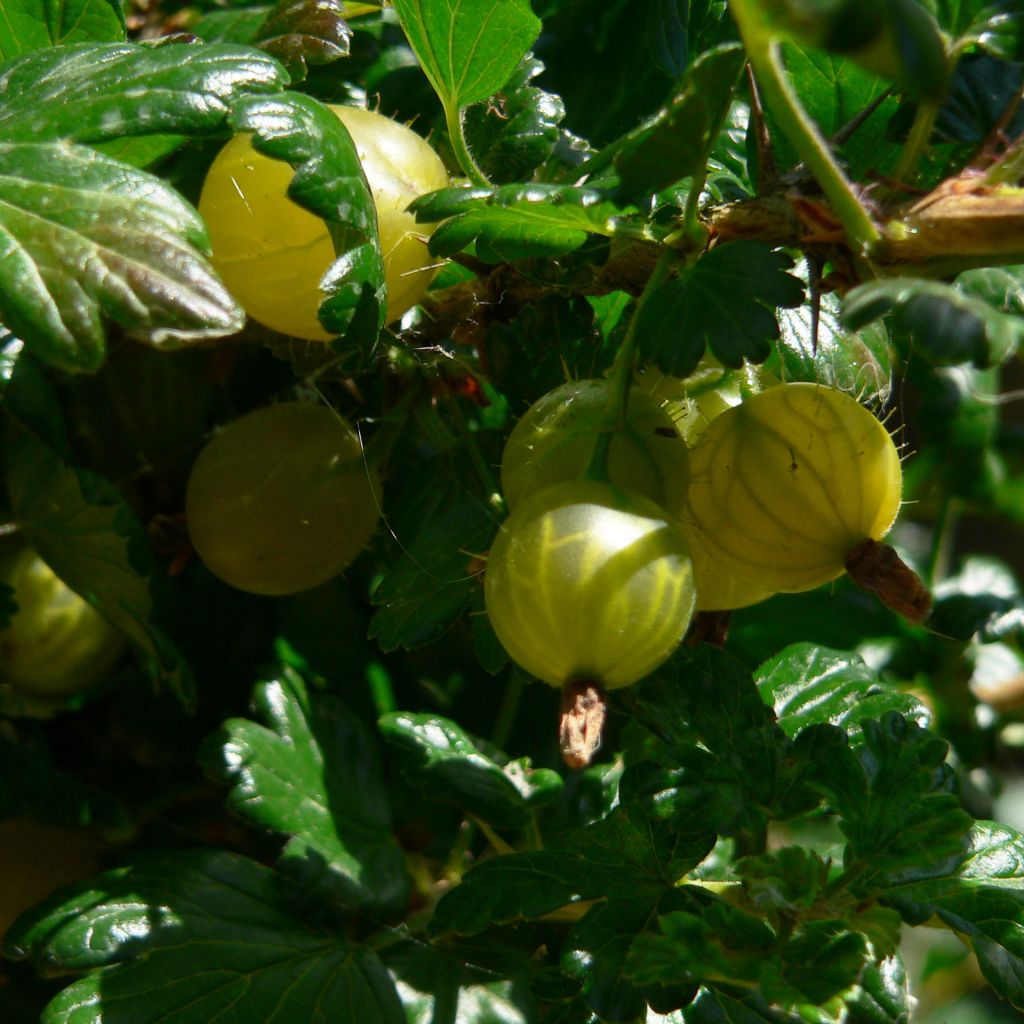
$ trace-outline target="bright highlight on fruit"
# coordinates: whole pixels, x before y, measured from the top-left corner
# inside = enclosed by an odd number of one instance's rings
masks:
[[[322,276],[337,257],[324,221],[286,197],[294,171],[288,164],[257,153],[247,135],[238,135],[225,145],[209,170],[198,208],[210,231],[213,264],[229,289],[253,319],[282,333],[311,340],[326,341],[332,338],[318,321],[317,310],[324,296],[319,287]],[[436,271],[436,261],[428,254],[425,240],[431,226],[419,224],[405,208],[420,195],[449,185],[444,165],[428,143],[411,129],[378,113],[333,104],[330,108],[350,131],[374,199],[388,292],[387,322],[393,321],[422,299]]]
[[[359,439],[348,423],[327,407],[301,402],[289,402],[263,408],[233,421],[215,435],[198,456],[191,473],[186,494],[186,512],[191,540],[200,558],[215,575],[238,589],[266,595],[282,595],[300,592],[323,583],[348,566],[369,541],[378,519],[379,477],[364,461]]]
[[[690,522],[711,555],[753,585],[775,591],[804,591],[833,579],[866,556],[875,559],[875,547],[896,555],[878,542],[892,526],[901,502],[901,472],[898,450],[883,425],[853,398],[836,390],[806,382],[776,386],[752,397],[713,420],[691,453]],[[930,602],[921,597],[888,595],[885,581],[859,579],[910,618],[924,618]],[[892,582],[889,568],[880,571]],[[868,565],[869,576],[879,568]]]
[[[501,469],[502,489],[510,510],[516,508],[527,496],[544,487],[584,476],[593,456],[597,440],[601,433],[615,430],[618,413],[613,404],[610,381],[602,379],[570,381],[545,394],[530,407],[515,426],[503,450]],[[688,451],[661,402],[643,390],[635,387],[630,394],[625,425],[615,432],[609,449],[608,478],[612,483],[667,507],[684,502],[688,478]]]

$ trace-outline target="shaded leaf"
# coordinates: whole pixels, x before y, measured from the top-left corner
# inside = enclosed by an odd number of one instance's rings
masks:
[[[559,97],[530,84],[544,69],[544,65],[528,53],[505,85],[485,104],[472,107],[467,111],[465,122],[467,138],[478,165],[493,182],[523,181],[550,156],[560,137],[559,126],[564,116],[564,108]]]
[[[1018,634],[1024,629],[1024,605],[1017,582],[1009,568],[999,560],[982,557],[972,557],[964,560],[959,572],[946,578],[936,587],[933,627],[941,635],[963,641],[974,640],[985,643]]]
[[[111,319],[155,345],[171,346],[232,333],[243,325],[244,314],[197,249],[207,248],[205,228],[195,211],[160,179],[106,157],[86,147],[24,142],[0,145],[0,317],[38,355],[66,370],[96,370],[104,359],[106,344],[104,318]]]
[[[799,643],[787,647],[758,670],[756,680],[763,699],[775,709],[779,725],[787,735],[793,736],[810,725],[827,723],[840,727],[849,734],[854,743],[859,742],[861,722],[879,717],[888,712],[897,712],[924,728],[930,724],[930,712],[916,697],[880,680],[877,673],[868,667],[858,655],[808,643]]]
[[[324,1015],[347,1014],[365,1024],[404,1024],[405,1018],[391,979],[373,951],[307,925],[284,909],[274,871],[239,856],[215,850],[161,855],[98,877],[94,882],[67,888],[22,918],[7,934],[6,953],[28,959],[43,973],[81,971],[114,963],[112,971],[94,971],[62,991],[48,1006],[42,1019],[47,1024],[199,1024],[231,1012],[239,1019],[313,1021]]]
[[[286,668],[273,680],[258,684],[252,698],[262,724],[244,719],[230,719],[207,741],[202,760],[209,775],[232,786],[227,805],[252,824],[291,836],[282,856],[282,866],[299,877],[305,888],[321,897],[334,898],[348,906],[379,910],[401,904],[409,890],[403,855],[392,834],[390,810],[376,747],[362,723],[333,695],[321,693],[312,698],[299,674]]]
[[[432,935],[477,933],[494,924],[540,916],[581,900],[623,897],[633,899],[658,895],[674,887],[678,879],[702,861],[713,845],[713,837],[697,825],[691,834],[683,835],[620,806],[592,825],[562,834],[544,850],[511,854],[486,860],[467,872],[460,884],[440,899],[429,926]]]
[[[497,529],[496,511],[481,494],[479,483],[466,456],[445,454],[437,456],[422,474],[410,479],[393,506],[392,529],[403,541],[403,552],[386,572],[371,596],[378,609],[370,623],[369,636],[376,638],[384,651],[421,646],[439,637],[463,611],[480,584],[472,558],[485,554]]]
[[[97,609],[116,628],[128,638],[145,668],[154,679],[167,686],[187,708],[195,701],[192,675],[178,648],[160,626],[153,595],[158,584],[157,567],[144,530],[115,487],[105,479],[68,460],[66,433],[55,395],[37,366],[21,358],[5,404],[8,415],[6,480],[9,499],[18,527],[58,577]]]
[[[997,56],[1010,60],[1020,56],[1021,35],[1022,29],[1021,16],[1024,11],[1019,0],[938,0],[937,6],[940,23],[952,36],[951,45],[954,51],[976,46]]]
[[[345,20],[345,0],[281,0],[270,12],[251,38],[252,43],[281,61],[290,73],[293,85],[305,78],[307,65],[326,65],[348,56],[352,34]]]
[[[906,277],[881,280],[861,285],[849,292],[843,306],[842,321],[848,329],[859,330],[883,315],[890,315],[894,327],[908,336],[918,356],[936,365],[949,365],[970,362],[979,367],[991,366],[1009,357],[1024,339],[1024,324],[1019,315],[1024,308],[1024,295],[1020,285],[1021,269],[1016,270],[968,272],[974,276],[963,275],[956,285]],[[993,294],[994,274],[1010,275],[1015,287],[1003,290],[1004,308],[993,305],[989,298]]]
[[[43,0],[5,0],[0,25],[0,61],[7,61],[27,52],[48,47],[93,41],[102,42],[124,40],[126,31],[124,11],[120,0],[72,0],[56,5]]]
[[[844,998],[849,1024],[909,1024],[914,1001],[910,994],[907,973],[902,960],[897,954],[884,959],[880,964],[868,964],[854,992]]]
[[[92,144],[120,137],[160,133],[203,135],[225,131],[228,111],[236,98],[248,93],[281,91],[288,82],[282,66],[270,56],[238,46],[170,44],[156,47],[125,44],[82,44],[31,53],[5,66],[0,76],[0,134],[6,142],[69,141]]]
[[[531,769],[528,758],[500,764],[479,747],[455,722],[437,715],[397,712],[382,716],[378,724],[386,740],[406,755],[409,766],[406,776],[413,785],[427,789],[430,799],[449,803],[499,827],[520,827],[527,823],[533,810],[557,797],[562,787],[561,775],[548,769]]]
[[[723,365],[739,369],[745,359],[760,364],[770,355],[772,342],[780,336],[776,307],[795,307],[803,301],[803,289],[799,281],[787,272],[793,265],[789,257],[758,242],[744,241],[717,246],[650,296],[641,311],[637,329],[642,357],[657,364],[665,373],[684,378],[693,372],[707,346]]]
[[[744,51],[739,45],[728,45],[706,52],[690,64],[669,103],[651,122],[631,134],[616,154],[615,166],[620,176],[622,190],[629,195],[641,195],[658,192],[681,179],[706,171],[708,153],[715,144],[730,107],[734,89],[745,61]]]
[[[423,69],[441,100],[450,119],[454,112],[470,104],[484,101],[502,88],[539,34],[541,26],[526,0],[395,0],[394,5],[406,35]]]

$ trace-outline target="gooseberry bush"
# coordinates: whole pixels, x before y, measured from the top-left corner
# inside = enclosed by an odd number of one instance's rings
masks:
[[[1019,418],[1024,327],[1024,8],[1018,0],[391,0],[136,0],[0,1],[0,502],[0,1018],[7,1024],[206,1024],[211,1021],[367,1024],[888,1024],[1018,1020],[1024,1007],[1024,758],[1024,441]]]

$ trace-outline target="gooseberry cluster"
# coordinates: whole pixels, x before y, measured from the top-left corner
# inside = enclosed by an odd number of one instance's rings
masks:
[[[808,590],[848,572],[914,621],[927,615],[929,598],[914,576],[881,541],[895,520],[901,501],[901,470],[897,449],[885,427],[856,399],[836,389],[811,383],[780,384],[749,395],[727,389],[659,398],[668,381],[649,379],[632,390],[622,419],[607,380],[574,381],[553,390],[533,404],[512,431],[503,455],[501,479],[511,513],[501,528],[488,558],[485,576],[486,605],[493,627],[512,658],[535,677],[563,689],[563,753],[571,764],[586,763],[595,748],[603,712],[602,691],[635,683],[662,663],[683,639],[695,610],[723,612],[750,605],[775,593]]]

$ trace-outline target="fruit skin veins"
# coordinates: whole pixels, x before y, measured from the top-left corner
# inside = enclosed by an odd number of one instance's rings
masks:
[[[125,650],[125,639],[84,599],[65,585],[32,548],[24,548],[13,556],[4,574],[4,579],[13,589],[18,608],[8,627],[0,632],[0,681],[32,697],[51,699],[65,698],[89,688],[107,674]]]
[[[496,633],[512,658],[531,674],[556,687],[581,679],[595,680],[610,689],[632,684],[659,666],[676,648],[688,628],[695,604],[692,568],[683,531],[663,510],[645,498],[606,483],[582,479],[553,485],[528,496],[502,525],[489,555],[485,572],[485,605]]]
[[[186,494],[186,514],[192,543],[203,562],[218,577],[237,588],[259,594],[278,595],[297,593],[325,582],[346,567],[367,544],[378,520],[379,477],[363,460],[360,442],[352,428],[329,408],[299,401],[265,407],[235,420],[217,433],[200,453],[191,471]]]
[[[811,383],[792,383],[766,389],[713,420],[691,453],[691,483],[688,499],[690,521],[712,555],[742,577],[770,591],[803,591],[840,576],[849,553],[862,541],[884,537],[895,519],[901,502],[901,472],[898,451],[884,426],[853,398],[841,392]]]
[[[256,152],[248,135],[238,135],[225,145],[208,171],[198,208],[209,228],[213,263],[229,290],[256,321],[283,333],[319,342],[331,339],[316,317],[323,295],[318,286],[322,276],[337,256],[324,221],[287,198],[286,191],[294,173],[289,165]],[[426,141],[409,128],[382,115],[357,108],[330,105],[352,136],[374,199],[388,291],[387,322],[393,321],[422,299],[436,269],[423,240],[430,232],[430,226],[418,224],[405,207],[420,195],[449,185],[443,163]]]
[[[523,414],[510,435],[503,453],[501,469],[502,488],[510,510],[515,508],[529,495],[547,486],[584,476],[600,433],[614,430],[617,412],[613,404],[609,381],[601,379],[566,382],[541,397]],[[669,507],[684,502],[688,479],[688,451],[675,428],[670,414],[661,407],[661,402],[640,388],[633,388],[629,400],[624,429],[616,431],[609,450],[609,478],[612,483]]]

